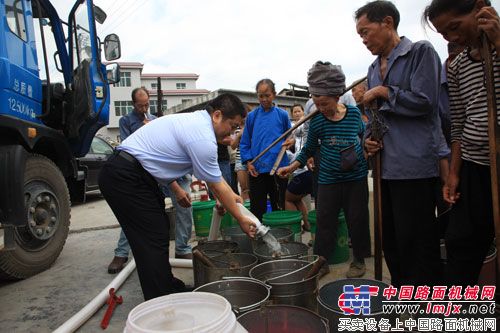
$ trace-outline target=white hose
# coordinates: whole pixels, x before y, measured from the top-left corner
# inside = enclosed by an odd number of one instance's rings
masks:
[[[97,310],[99,310],[109,297],[109,291],[111,287],[117,290],[134,270],[136,266],[134,258],[125,266],[125,267],[103,290],[93,299],[84,307],[78,312],[74,315],[62,325],[53,332],[56,333],[60,333],[73,332],[86,322]]]
[[[99,310],[109,297],[109,289],[114,288],[116,292],[136,267],[135,261],[133,258],[116,277],[93,299],[84,307],[54,331],[54,333],[59,333],[74,332],[81,326]],[[192,260],[188,259],[182,259],[170,258],[169,261],[172,267],[187,268],[193,268]]]
[[[220,227],[220,223],[222,218],[219,214],[217,210],[216,206],[214,206],[212,214],[211,226],[210,227],[208,239],[210,241],[217,240],[219,232]]]
[[[172,267],[183,268],[192,268],[193,266],[193,264],[192,259],[184,259],[174,258],[170,258],[169,260],[170,264]]]

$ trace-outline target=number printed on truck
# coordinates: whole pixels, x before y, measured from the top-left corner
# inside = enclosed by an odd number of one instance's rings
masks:
[[[36,115],[33,108],[26,104],[14,98],[8,98],[9,108],[13,111],[18,113],[35,119]]]

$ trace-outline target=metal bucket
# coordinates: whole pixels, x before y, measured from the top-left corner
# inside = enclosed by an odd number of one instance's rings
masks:
[[[319,333],[329,333],[328,321],[310,310],[298,307],[286,305],[270,305],[262,308],[250,311],[238,317],[237,320],[248,332],[290,333],[312,332]]]
[[[258,258],[260,263],[280,259],[297,259],[303,256],[307,256],[309,251],[309,247],[305,244],[298,242],[290,242],[288,243],[281,243],[281,247],[284,254],[278,257],[273,256],[272,250],[265,243],[258,246],[254,249],[254,253]]]
[[[232,241],[238,243],[240,253],[246,253],[253,254],[253,250],[251,238],[250,238],[244,233],[239,225],[234,226],[230,226],[224,227],[221,231],[222,238],[225,240]]]
[[[238,252],[238,245],[236,242],[221,240],[211,241],[199,242],[198,245],[193,248],[193,252],[196,249],[204,253],[206,257],[212,258],[221,255],[225,253],[231,253]],[[196,287],[200,286],[211,281],[207,281],[205,266],[201,261],[194,256],[193,259],[193,263],[194,283]]]
[[[295,235],[294,234],[290,228],[282,227],[277,227],[269,230],[270,233],[275,237],[278,242],[283,243],[294,242]],[[265,244],[262,239],[263,238],[258,238],[258,239],[252,242],[253,249],[263,244]]]
[[[227,253],[211,258],[211,260],[216,267],[209,267],[202,263],[201,264],[202,273],[198,278],[200,285],[202,285],[223,279],[225,277],[248,277],[250,269],[254,267],[258,262],[257,257],[251,254],[243,253]]]
[[[327,318],[329,323],[331,332],[338,332],[339,318],[375,318],[378,322],[382,317],[390,319],[393,319],[390,314],[383,314],[382,309],[384,299],[383,294],[384,289],[390,285],[377,280],[361,279],[343,279],[328,283],[321,287],[317,298],[318,304],[318,313],[323,317]],[[357,315],[354,314],[348,315],[340,308],[339,303],[341,303],[340,298],[344,293],[344,285],[352,285],[356,288],[362,286],[372,286],[379,287],[378,292],[376,296],[370,296],[369,307],[370,313],[365,315],[361,314]],[[350,306],[349,301],[344,300],[346,308]]]
[[[317,311],[317,303],[316,299],[318,291],[318,276],[316,275],[307,279],[304,278],[312,265],[310,261],[293,259],[286,259],[282,260],[275,260],[262,263],[251,269],[249,273],[250,277],[261,281],[271,286],[271,294],[270,298],[274,304],[280,304],[293,305],[307,308],[313,311]]]
[[[270,287],[258,280],[248,278],[244,279],[240,278],[230,278],[206,284],[194,290],[196,292],[205,292],[214,293],[224,297],[231,303],[234,312],[238,315],[257,308],[267,301],[270,295]]]

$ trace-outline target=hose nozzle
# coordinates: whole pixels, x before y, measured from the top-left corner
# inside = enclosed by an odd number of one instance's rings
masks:
[[[263,237],[269,232],[270,228],[264,225],[261,224],[257,226],[256,235],[259,237]]]

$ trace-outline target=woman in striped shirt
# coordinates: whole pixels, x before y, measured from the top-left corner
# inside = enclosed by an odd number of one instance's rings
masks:
[[[446,277],[448,285],[459,285],[464,286],[477,284],[481,267],[494,238],[494,228],[492,202],[488,134],[487,94],[484,79],[484,69],[483,60],[480,54],[481,44],[481,34],[486,34],[493,62],[494,80],[497,114],[500,100],[500,18],[488,0],[435,0],[424,10],[424,16],[446,40],[468,47],[452,61],[448,69],[449,101],[451,120],[451,160],[449,176],[443,189],[443,194],[446,201],[453,205],[445,238],[447,253]]]
[[[359,109],[353,106],[338,103],[340,97],[345,89],[345,77],[340,67],[318,61],[308,72],[309,91],[312,95],[313,100],[320,113],[310,120],[307,141],[295,160],[288,166],[278,170],[278,174],[283,177],[287,176],[299,167],[304,166],[308,158],[313,156],[319,144],[320,152],[320,168],[318,182],[318,192],[316,204],[317,214],[317,229],[314,253],[326,258],[330,256],[336,244],[339,212],[342,208],[345,214],[353,249],[354,260],[347,274],[349,278],[363,276],[366,270],[363,258],[370,256],[370,248],[367,172],[367,163],[364,157],[361,141],[364,127]]]

